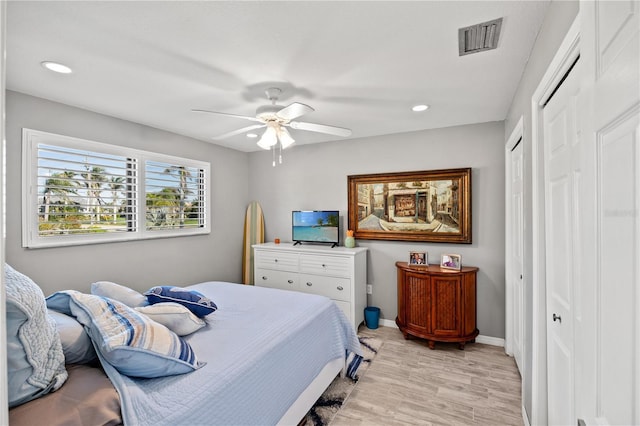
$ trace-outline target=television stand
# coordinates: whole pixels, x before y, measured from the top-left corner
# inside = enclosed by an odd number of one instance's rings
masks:
[[[302,241],[295,241],[293,245],[294,246],[303,244],[300,242]]]
[[[291,243],[283,244],[267,243],[253,245],[255,286],[266,287],[310,293],[329,297],[345,314],[355,330],[364,318],[364,309],[367,304],[366,284],[367,280],[367,247],[358,247],[350,249],[341,247],[331,248],[327,245],[307,244],[294,247]]]

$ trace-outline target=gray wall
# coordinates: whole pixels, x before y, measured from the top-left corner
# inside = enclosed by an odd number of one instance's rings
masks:
[[[208,280],[220,280],[240,282],[243,222],[248,196],[248,154],[133,123],[15,92],[8,91],[6,101],[6,130],[7,148],[6,187],[7,213],[6,262],[35,280],[47,295],[59,289],[75,289],[87,291],[91,282],[98,280],[111,280],[143,291],[154,285],[168,284],[185,285]],[[21,247],[21,132],[23,127],[101,142],[211,162],[212,186],[212,232],[208,235],[42,249],[25,249]]]
[[[347,175],[472,167],[472,244],[445,244],[359,240],[358,246],[368,247],[368,282],[374,286],[370,304],[381,307],[381,317],[394,321],[397,314],[396,279],[395,261],[407,259],[410,250],[428,251],[430,263],[439,263],[441,253],[461,253],[463,264],[479,266],[478,285],[478,327],[482,335],[504,338],[504,128],[502,122],[487,123],[376,137],[297,146],[283,152],[284,163],[274,168],[271,164],[271,154],[265,151],[250,153],[250,197],[260,202],[264,211],[267,242],[279,237],[283,241],[291,241],[291,211],[299,209],[340,209],[343,236],[347,225]]]
[[[532,119],[531,106],[531,98],[572,23],[577,16],[579,5],[578,1],[553,1],[550,6],[529,59],[528,63],[506,118],[505,123],[505,140],[509,137],[521,116],[523,116],[524,130],[523,141],[524,145],[525,177],[524,188],[525,196],[524,201],[525,223],[525,246],[524,259],[532,259],[532,159],[531,132]],[[523,387],[524,391],[523,402],[527,413],[531,414],[532,400],[531,384],[532,380],[532,312],[533,288],[536,283],[532,283],[532,265],[530,261],[525,263],[525,338]]]

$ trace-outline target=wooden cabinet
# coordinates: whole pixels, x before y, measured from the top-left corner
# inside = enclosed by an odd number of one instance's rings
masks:
[[[460,271],[443,269],[436,265],[422,266],[416,266],[410,265],[406,262],[397,262],[398,317],[396,323],[405,337],[413,336],[426,339],[431,349],[435,348],[435,342],[458,342],[460,349],[464,349],[465,342],[474,341],[479,332],[476,326],[476,277],[478,268],[472,267],[463,267]]]
[[[364,318],[364,309],[366,305],[366,248],[354,248],[319,246],[294,246],[289,243],[276,244],[272,243],[254,245],[254,277],[255,285],[310,293],[329,297],[341,308],[356,330]]]

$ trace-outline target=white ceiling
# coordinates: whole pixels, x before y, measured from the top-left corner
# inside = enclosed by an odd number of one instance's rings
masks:
[[[195,108],[252,116],[258,106],[268,103],[263,90],[274,85],[284,90],[279,103],[303,102],[316,109],[298,120],[350,128],[356,138],[504,119],[548,6],[548,0],[538,1],[419,1],[336,2],[148,1],[137,2],[55,1],[9,1],[7,9],[7,88],[244,151],[259,150],[244,134],[219,141],[211,138],[253,123],[241,119],[190,112]],[[504,17],[498,49],[458,57],[458,29],[500,17]],[[317,133],[290,130],[298,145],[341,139]],[[44,60],[60,61],[75,70],[70,75],[54,74],[39,65]],[[411,105],[424,102],[432,107],[425,113],[411,112]]]

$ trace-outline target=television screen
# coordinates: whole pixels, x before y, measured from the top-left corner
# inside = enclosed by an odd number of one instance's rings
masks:
[[[338,244],[339,240],[339,211],[333,210],[327,211],[292,211],[292,240],[295,242],[317,242]]]

